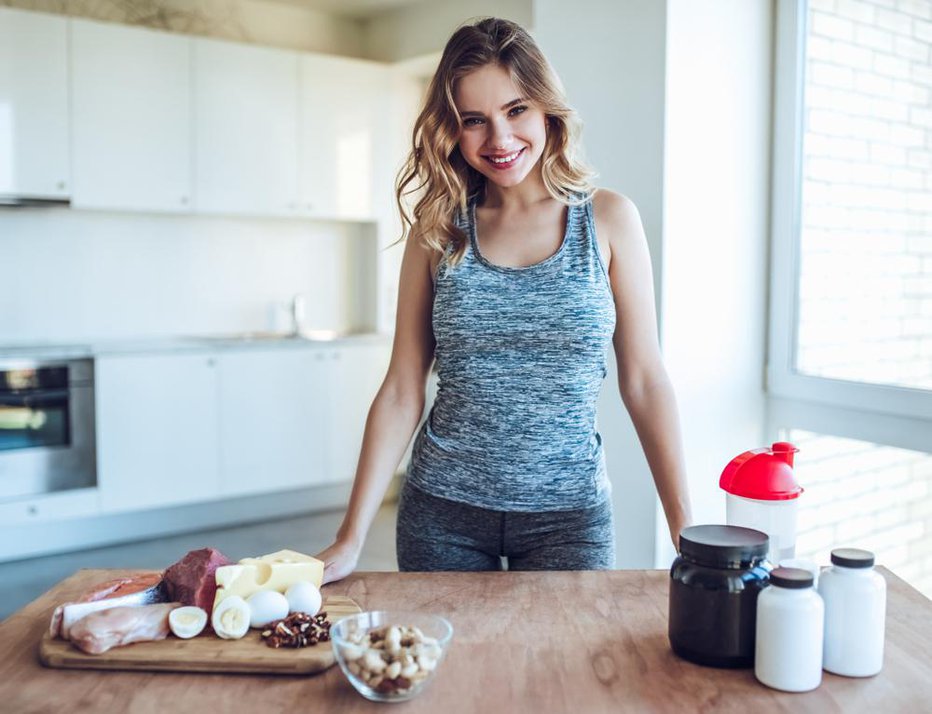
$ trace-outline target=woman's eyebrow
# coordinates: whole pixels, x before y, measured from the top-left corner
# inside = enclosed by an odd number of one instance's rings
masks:
[[[504,105],[499,110],[504,111],[514,106],[528,100],[525,98],[517,98],[510,101]],[[461,111],[460,114],[462,117],[475,115],[476,116],[482,116],[482,112],[472,111]]]

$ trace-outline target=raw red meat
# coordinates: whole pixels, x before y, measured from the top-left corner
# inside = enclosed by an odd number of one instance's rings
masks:
[[[178,562],[169,567],[164,574],[164,581],[169,598],[184,605],[200,607],[208,613],[212,612],[216,589],[215,572],[218,567],[233,563],[215,548],[203,548],[188,553]]]

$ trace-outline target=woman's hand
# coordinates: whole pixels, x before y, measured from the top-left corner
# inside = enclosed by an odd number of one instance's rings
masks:
[[[348,539],[338,539],[333,544],[317,555],[317,559],[322,560],[325,564],[322,584],[339,580],[352,573],[357,564],[361,549],[361,544]]]

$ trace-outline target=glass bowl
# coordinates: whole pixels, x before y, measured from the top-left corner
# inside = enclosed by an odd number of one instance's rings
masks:
[[[442,617],[423,613],[396,611],[370,611],[343,618],[331,626],[330,635],[334,653],[341,669],[354,688],[367,699],[380,702],[403,701],[410,699],[422,691],[434,676],[445,654],[453,634],[452,625]]]

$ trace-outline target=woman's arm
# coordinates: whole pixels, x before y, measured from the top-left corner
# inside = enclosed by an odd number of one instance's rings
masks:
[[[358,465],[348,507],[334,543],[316,557],[325,562],[324,583],[341,579],[354,570],[366,536],[387,488],[421,418],[425,402],[426,383],[435,350],[431,322],[433,291],[430,252],[410,238],[406,243],[401,268],[396,326],[392,354],[387,373],[368,413]]]
[[[651,263],[646,238],[637,208],[631,200],[616,193],[599,189],[592,206],[600,229],[607,232],[610,256],[609,276],[616,307],[616,326],[613,343],[617,363],[620,394],[633,422],[652,474],[664,511],[674,545],[678,550],[679,532],[692,521],[678,413],[673,389],[662,360],[657,331]]]

